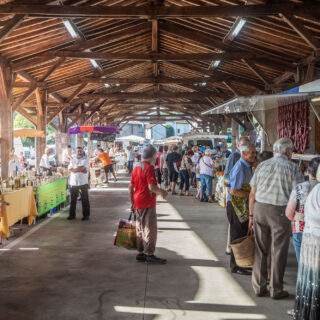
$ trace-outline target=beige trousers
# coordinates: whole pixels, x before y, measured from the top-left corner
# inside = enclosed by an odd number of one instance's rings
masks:
[[[157,238],[157,223],[156,208],[147,208],[145,209],[137,209],[136,216],[136,223],[137,243],[137,247],[138,251],[147,255],[153,255],[155,251]]]
[[[261,293],[267,290],[268,270],[268,257],[270,253],[271,262],[270,271],[270,283],[269,287],[271,297],[283,290],[283,280],[286,266],[291,230],[290,223],[285,214],[285,206],[277,206],[266,204],[256,202],[254,208],[254,223],[255,245],[255,257],[253,269],[252,280],[253,288],[256,294]]]

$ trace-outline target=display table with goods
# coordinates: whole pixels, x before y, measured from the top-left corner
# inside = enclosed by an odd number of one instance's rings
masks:
[[[15,224],[23,219],[27,217],[29,225],[33,223],[37,215],[37,209],[33,190],[33,186],[27,186],[16,190],[3,190],[0,201],[4,204],[1,205],[0,222],[0,236],[6,238],[10,237],[10,228]]]
[[[226,206],[226,195],[227,189],[225,185],[224,172],[222,171],[218,171],[220,172],[216,172],[216,176],[217,180],[215,192],[215,199],[221,207],[225,208]]]
[[[90,169],[89,167],[90,173],[90,186],[95,187],[99,186],[97,185],[102,185],[106,179],[105,171],[104,170],[101,163],[96,161],[92,159],[90,162]]]
[[[67,202],[67,195],[68,197],[67,188],[67,181],[68,181],[67,177],[60,176],[62,177],[54,177],[50,179],[45,180],[35,187],[35,192],[38,211],[38,216],[41,216],[47,213],[61,205]]]

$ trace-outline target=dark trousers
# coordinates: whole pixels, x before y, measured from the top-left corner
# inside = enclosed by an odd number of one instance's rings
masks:
[[[246,236],[248,233],[248,221],[241,223],[238,218],[233,207],[232,203],[228,200],[226,209],[227,213],[227,217],[230,225],[230,242]],[[231,249],[230,260],[230,266],[231,272],[235,272],[238,268],[239,270],[241,268],[237,266],[232,250]]]
[[[156,171],[155,172],[158,184],[161,185],[162,181],[162,174],[160,169],[158,168],[154,170]]]
[[[134,161],[128,161],[127,166],[127,167],[129,174],[131,174],[133,170],[133,165]]]
[[[185,190],[186,192],[189,191],[190,185],[190,178],[188,170],[180,170],[180,191]]]
[[[168,168],[164,168],[163,171],[163,175],[164,183],[166,188],[168,187],[170,183],[169,180],[169,172]]]
[[[270,255],[271,259],[270,278],[270,295],[273,296],[283,290],[283,280],[285,272],[291,231],[290,223],[285,214],[285,206],[276,206],[269,204],[265,204],[256,202],[254,206],[254,223],[255,245],[255,257],[254,261],[252,282],[255,293],[260,293],[267,290],[268,268],[268,256]]]
[[[88,189],[88,185],[86,184],[87,185],[77,186],[71,186],[70,189],[70,195],[71,197],[69,215],[71,217],[75,217],[76,215],[76,210],[77,200],[80,192],[81,197],[82,207],[83,217],[89,217],[90,215],[90,207]]]

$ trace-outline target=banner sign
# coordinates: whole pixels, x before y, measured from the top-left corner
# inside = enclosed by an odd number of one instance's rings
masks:
[[[102,141],[109,142],[113,142],[115,140],[116,136],[115,134],[111,134],[95,133],[91,133],[90,138],[90,140]]]
[[[56,180],[52,182],[41,185],[36,188],[36,197],[37,201],[38,215],[40,216],[50,211],[50,210],[67,201],[67,178],[62,178]]]

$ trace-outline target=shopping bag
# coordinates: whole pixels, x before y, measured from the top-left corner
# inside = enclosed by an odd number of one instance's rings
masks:
[[[131,219],[133,215],[131,212],[129,219],[128,220],[124,219],[120,219],[119,221],[117,230],[116,235],[114,241],[114,245],[119,247],[123,247],[129,250],[133,250],[137,248],[137,241],[135,224]]]
[[[239,267],[246,268],[250,268],[253,266],[254,260],[255,243],[254,236],[251,231],[250,233],[249,231],[248,235],[239,239],[234,240],[230,245],[235,258],[236,263]]]

